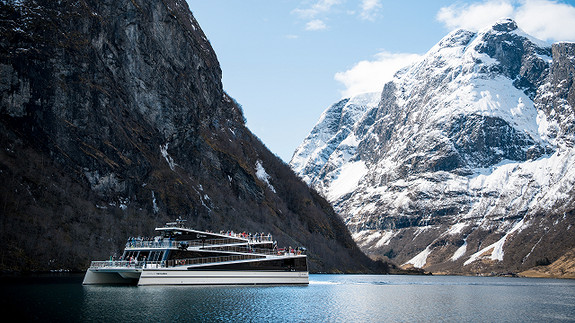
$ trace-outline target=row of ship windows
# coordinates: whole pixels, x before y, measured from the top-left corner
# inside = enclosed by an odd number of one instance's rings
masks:
[[[150,261],[160,261],[165,259],[163,257],[165,252],[164,250],[158,251],[141,251],[135,250],[137,251],[126,251],[120,260],[130,260],[145,261],[143,260]]]

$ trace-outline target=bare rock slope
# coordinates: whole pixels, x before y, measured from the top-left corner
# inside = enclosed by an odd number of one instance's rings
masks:
[[[1,270],[86,269],[91,259],[105,259],[114,252],[120,253],[128,236],[151,235],[154,228],[178,217],[188,220],[187,224],[199,229],[271,232],[281,245],[308,247],[311,271],[362,271],[381,270],[359,250],[343,223],[327,202],[303,183],[246,128],[241,108],[222,88],[220,67],[216,55],[184,0],[1,0],[0,5],[0,204]]]

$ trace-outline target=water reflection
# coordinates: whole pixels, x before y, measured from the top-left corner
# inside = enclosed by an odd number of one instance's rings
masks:
[[[5,284],[2,290],[2,308],[8,308],[6,315],[16,313],[24,320],[123,322],[145,321],[208,322],[240,321],[249,322],[416,322],[442,321],[453,322],[469,321],[546,322],[575,320],[575,280],[565,280],[468,277],[392,276],[348,275],[310,275],[310,286],[226,286],[216,287],[160,286],[131,287],[127,286],[81,286],[81,280],[72,282],[56,281],[16,282]]]

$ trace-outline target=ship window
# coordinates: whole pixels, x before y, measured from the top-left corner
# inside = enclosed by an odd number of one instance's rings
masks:
[[[128,260],[133,257],[135,257],[136,253],[135,251],[131,251],[127,252],[124,256],[124,259],[127,260]]]
[[[144,259],[148,260],[149,256],[149,252],[147,251],[140,251],[138,254],[137,258],[138,260],[142,260]]]
[[[161,258],[163,251],[152,251],[149,256],[149,260],[152,261],[157,261],[161,260]]]
[[[212,266],[208,267],[188,268],[188,270],[204,270],[207,268],[212,268],[216,270],[239,270],[284,271],[307,271],[307,262],[306,258],[302,257],[300,258],[282,259],[247,262],[232,264],[217,264],[217,263]]]

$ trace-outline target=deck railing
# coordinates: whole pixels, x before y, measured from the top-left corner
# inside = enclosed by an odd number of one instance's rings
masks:
[[[166,261],[166,266],[171,267],[185,265],[190,265],[207,264],[227,262],[243,260],[259,259],[263,258],[261,256],[251,255],[230,255],[228,256],[209,257],[197,258],[180,259],[170,260]]]
[[[285,255],[290,253],[295,254],[304,254],[304,251],[296,249],[288,250],[288,248],[283,249],[257,248],[257,244],[251,244],[247,245],[243,242],[233,243],[226,239],[216,239],[212,240],[206,240],[204,243],[196,240],[176,241],[172,240],[156,241],[129,241],[126,245],[126,249],[131,250],[131,249],[152,248],[162,249],[173,248],[179,248],[182,244],[188,247],[201,247],[210,250],[228,252],[237,252],[264,255],[279,255],[277,256]]]
[[[143,266],[148,264],[153,265],[159,266],[163,262],[157,261],[145,261],[147,262],[139,261],[140,262],[132,261],[113,261],[92,261],[90,268],[94,269],[109,268],[143,268]]]
[[[209,264],[243,260],[257,259],[264,258],[261,256],[245,254],[246,255],[233,255],[213,257],[178,259],[163,261],[92,261],[90,268],[97,269],[110,268],[132,268],[136,269],[147,268],[162,268],[188,265]]]
[[[260,259],[265,258],[265,256],[261,254],[241,254],[239,255],[230,255],[211,257],[192,258],[180,259],[175,259],[164,261],[138,261],[134,260],[128,261],[123,260],[93,261],[92,260],[90,268],[94,269],[111,268],[141,269],[144,268],[163,268],[187,265],[210,264],[243,260]],[[278,252],[273,254],[279,257],[288,257],[298,255],[302,253]]]

